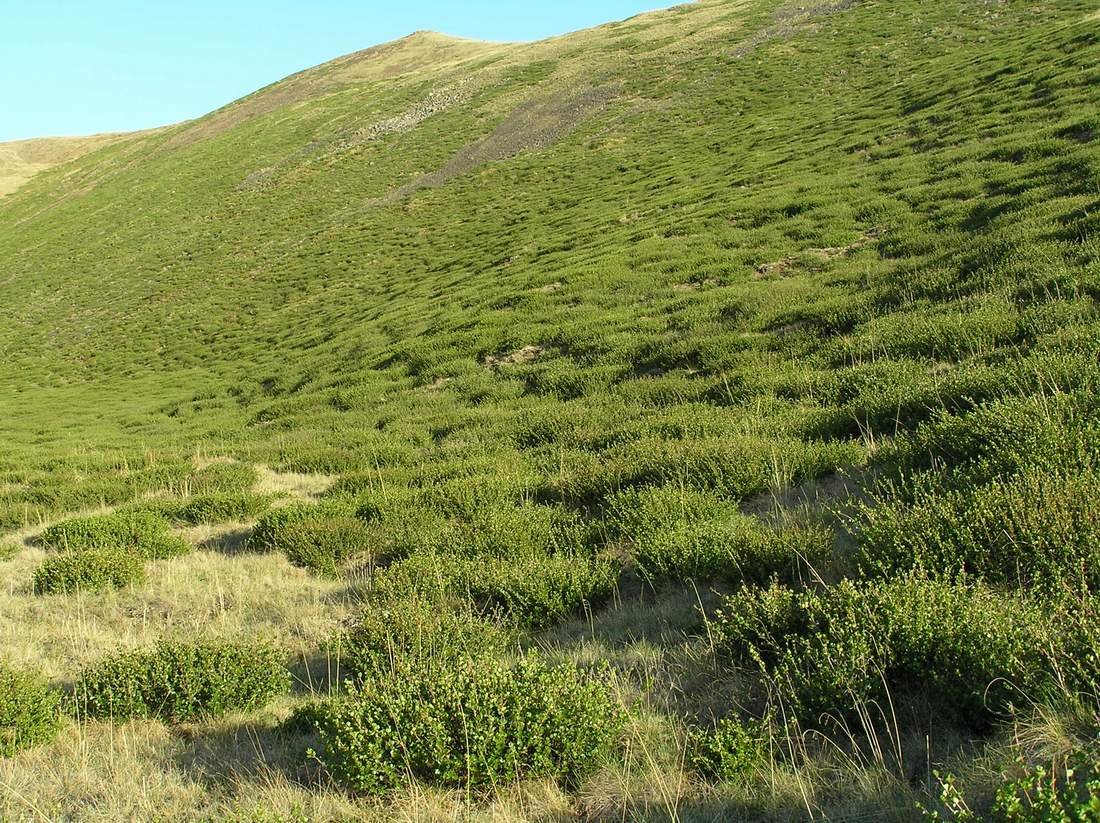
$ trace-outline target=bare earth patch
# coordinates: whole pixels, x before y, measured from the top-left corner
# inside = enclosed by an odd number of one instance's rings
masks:
[[[400,202],[421,189],[441,187],[451,180],[485,165],[500,162],[525,152],[548,148],[575,131],[584,122],[602,111],[617,92],[612,87],[599,87],[576,93],[561,92],[538,98],[533,98],[521,104],[490,134],[458,151],[443,167],[418,177],[381,198],[369,202],[368,205],[384,205]]]
[[[490,355],[484,359],[483,364],[489,368],[499,368],[504,366],[526,364],[536,360],[548,351],[547,347],[539,345],[529,345],[509,353],[504,354]]]
[[[845,256],[868,245],[881,237],[881,231],[873,228],[852,243],[845,246],[817,248],[810,248],[799,254],[786,257],[780,260],[763,264],[757,268],[754,274],[754,278],[759,279],[780,276],[808,259],[812,262],[825,263],[837,258]]]

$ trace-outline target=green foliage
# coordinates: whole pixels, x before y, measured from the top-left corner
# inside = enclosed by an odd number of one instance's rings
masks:
[[[312,525],[322,524],[329,518],[342,521],[355,516],[356,508],[354,503],[335,500],[314,505],[310,504],[296,504],[271,510],[261,517],[248,540],[248,549],[253,552],[262,553],[284,551],[288,542],[288,537],[301,525],[306,531]]]
[[[10,757],[18,752],[47,742],[55,736],[60,727],[60,694],[49,687],[44,680],[34,675],[13,670],[0,665],[0,757]]]
[[[573,785],[608,759],[617,748],[623,720],[621,710],[605,685],[580,679],[575,671],[565,667],[550,667],[534,658],[524,658],[512,666],[485,662],[464,668],[435,667],[405,676],[372,678],[328,705],[320,725],[322,741],[321,759],[336,779],[358,792],[377,794],[390,792],[414,780],[437,786],[483,792],[526,778],[552,777]]]
[[[723,718],[712,727],[693,730],[689,737],[689,758],[692,769],[705,779],[727,781],[749,781],[757,775],[767,762],[768,748],[761,723],[752,722],[747,723],[731,718]]]
[[[290,680],[283,652],[272,645],[260,642],[213,641],[192,643],[163,641],[152,649],[128,651],[110,656],[83,670],[77,678],[72,702],[77,716],[101,718],[155,717],[171,722],[183,722],[217,717],[233,712],[255,710],[288,689]]]
[[[12,543],[0,543],[0,562],[2,562],[13,559],[22,552],[22,546]]]
[[[609,500],[611,532],[634,543],[634,559],[639,572],[650,581],[669,579],[681,581],[697,578],[721,579],[729,581],[763,584],[775,576],[789,582],[812,578],[815,571],[819,573],[831,562],[833,537],[828,529],[818,526],[794,526],[776,530],[703,493],[669,487],[624,491]]]
[[[469,666],[471,661],[492,659],[503,655],[514,647],[514,639],[509,631],[498,624],[482,618],[465,609],[454,611],[441,608],[438,602],[412,596],[372,604],[362,610],[343,636],[339,645],[343,665],[359,678],[399,676],[407,670],[454,669]]]
[[[33,580],[34,591],[38,594],[65,594],[79,591],[92,592],[113,588],[124,588],[141,583],[145,578],[145,560],[131,551],[103,548],[92,548],[52,555],[43,561],[35,572]]]
[[[248,496],[258,479],[258,473],[254,466],[239,462],[216,462],[195,471],[187,478],[183,485],[183,491],[196,497],[232,495]]]
[[[49,527],[42,532],[40,539],[44,545],[58,551],[78,551],[86,549],[118,549],[132,552],[145,559],[165,559],[188,553],[192,549],[187,542],[171,533],[167,520],[156,513],[139,511],[120,511],[114,513],[66,520]]]
[[[38,177],[0,201],[0,421],[0,531],[16,532],[84,510],[193,500],[192,520],[241,514],[262,466],[334,476],[321,503],[266,513],[249,544],[330,575],[362,562],[368,607],[392,610],[393,638],[379,621],[359,637],[364,672],[430,657],[462,659],[480,642],[495,650],[496,619],[519,635],[599,607],[612,594],[620,557],[654,581],[690,579],[737,591],[712,629],[750,697],[771,690],[808,722],[902,694],[901,737],[916,736],[917,715],[991,730],[1020,701],[1097,689],[1100,300],[1096,23],[1087,2],[752,2],[703,3],[534,46],[447,43],[438,62],[414,39],[293,77],[202,120],[126,139]],[[815,527],[773,531],[737,511],[739,502],[839,470],[855,475],[869,458],[875,501],[840,540]],[[672,662],[670,633],[639,631],[663,658],[637,685],[649,705],[667,705],[668,675],[708,705],[721,687]],[[93,550],[170,554],[123,531]],[[593,641],[582,653],[622,661],[635,652]],[[193,468],[204,452],[248,459]]]
[[[281,531],[279,538],[280,547],[292,563],[324,576],[336,576],[347,561],[372,555],[374,536],[368,525],[353,517],[327,517],[299,521],[290,524]]]
[[[260,515],[267,510],[270,502],[268,498],[248,493],[234,493],[220,492],[215,493],[199,495],[183,501],[161,504],[158,508],[163,514],[177,522],[190,525],[207,524],[217,524],[249,520]]]
[[[1004,596],[978,585],[958,584],[912,576],[888,582],[844,583],[823,593],[786,593],[782,589],[746,590],[727,601],[714,633],[735,658],[760,664],[790,696],[804,720],[816,724],[824,716],[854,716],[868,702],[887,700],[886,691],[916,693],[959,722],[983,728],[1016,705],[1041,696],[1055,677],[1043,650],[1058,639],[1052,636],[1043,612],[1023,599]]]
[[[1094,823],[1100,819],[1100,746],[1095,741],[1065,756],[1056,757],[1051,764],[1026,765],[1021,758],[1015,765],[1016,776],[1008,777],[997,787],[994,799],[988,814],[980,815],[970,808],[952,775],[940,777],[941,787],[940,804],[943,810],[923,810],[925,820],[959,823]]]
[[[619,565],[607,556],[544,555],[534,554],[504,558],[488,557],[477,559],[456,558],[431,554],[413,556],[377,573],[372,584],[376,594],[391,601],[404,597],[419,596],[438,602],[455,601],[471,603],[483,611],[499,611],[509,619],[529,628],[540,628],[552,625],[584,609],[598,606],[611,597],[618,582]]]

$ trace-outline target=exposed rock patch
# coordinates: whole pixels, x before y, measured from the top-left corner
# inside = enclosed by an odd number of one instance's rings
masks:
[[[604,86],[573,94],[562,92],[523,102],[489,135],[460,150],[441,168],[420,176],[383,197],[370,201],[369,205],[385,205],[399,202],[421,189],[441,187],[454,178],[486,165],[503,161],[527,151],[534,151],[549,148],[576,130],[583,123],[603,110],[616,93],[614,88]]]
[[[495,369],[505,366],[525,364],[537,360],[548,351],[547,347],[539,345],[528,345],[512,352],[486,356],[482,364],[490,369]]]

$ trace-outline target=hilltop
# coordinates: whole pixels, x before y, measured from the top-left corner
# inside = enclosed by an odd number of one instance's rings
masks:
[[[918,804],[951,820],[1025,821],[1097,793],[1099,716],[1100,320],[1100,17],[1080,0],[704,0],[536,43],[482,43],[424,31],[296,74],[194,121],[132,135],[1,146],[0,275],[0,757],[0,817],[90,820],[925,820]]]

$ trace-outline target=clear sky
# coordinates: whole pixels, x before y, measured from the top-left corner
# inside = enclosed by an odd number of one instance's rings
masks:
[[[673,4],[659,0],[477,0],[223,0],[0,0],[0,141],[51,135],[78,135],[153,127],[196,117],[295,72],[339,56],[423,29],[488,40],[532,40],[587,27]]]

